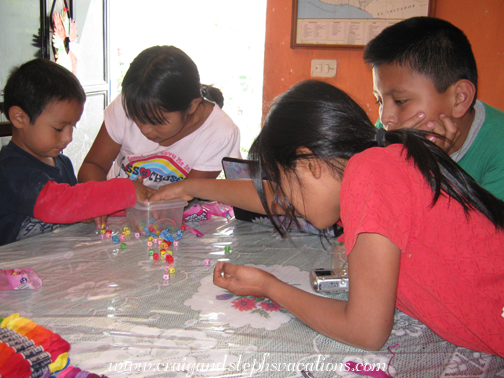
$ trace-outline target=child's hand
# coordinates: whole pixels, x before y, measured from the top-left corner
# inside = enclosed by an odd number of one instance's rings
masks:
[[[414,116],[402,123],[401,128],[416,128],[414,129],[429,131],[445,137],[443,138],[437,137],[436,135],[432,135],[427,138],[448,153],[453,144],[460,135],[461,131],[454,122],[450,118],[443,114],[440,115],[439,120],[432,120],[424,123],[425,113],[421,112],[414,115]]]
[[[450,118],[443,114],[440,114],[440,121],[431,121],[427,122],[427,129],[441,135],[446,138],[440,138],[434,135],[430,136],[429,139],[441,148],[448,153],[453,145],[460,135],[461,133],[460,129],[457,126]]]
[[[163,200],[181,199],[187,201],[191,201],[194,197],[187,193],[186,187],[188,182],[191,180],[184,180],[165,185],[161,187],[153,194],[149,198],[149,202],[153,202]]]
[[[143,185],[143,179],[140,175],[135,181],[134,179],[133,184],[134,184],[137,196],[137,200],[142,202],[147,200],[150,196],[156,192],[156,190]]]
[[[240,266],[222,262],[218,262],[214,268],[213,282],[215,285],[230,291],[236,295],[250,295],[262,297],[268,297],[267,289],[270,285],[271,281],[277,279],[276,277],[260,269],[246,266]]]

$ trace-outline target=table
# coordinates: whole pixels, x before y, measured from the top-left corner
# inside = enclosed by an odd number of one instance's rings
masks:
[[[33,268],[44,282],[40,289],[0,292],[0,317],[18,313],[59,334],[71,344],[70,363],[84,370],[113,377],[301,377],[301,368],[311,371],[314,377],[362,377],[345,369],[344,364],[352,360],[365,368],[374,363],[386,370],[390,360],[389,374],[394,377],[504,377],[504,359],[457,347],[441,339],[421,323],[397,310],[392,335],[383,349],[377,352],[366,351],[344,345],[315,332],[272,302],[263,298],[239,298],[212,284],[212,271],[217,260],[262,267],[288,282],[310,292],[309,271],[314,268],[341,267],[346,263],[343,245],[333,255],[334,238],[326,241],[315,235],[294,231],[288,239],[281,239],[270,226],[216,217],[206,221],[188,223],[205,234],[200,239],[186,230],[178,248],[173,250],[175,273],[164,281],[165,264],[149,259],[146,236],[136,239],[131,234],[123,251],[109,239],[100,240],[92,224],[76,224],[45,234],[0,247],[0,269]],[[125,224],[125,218],[111,218],[110,228],[120,231]],[[345,298],[346,294],[328,294],[337,298]],[[210,259],[210,266],[204,266],[204,259]],[[227,255],[224,246],[231,246]]]

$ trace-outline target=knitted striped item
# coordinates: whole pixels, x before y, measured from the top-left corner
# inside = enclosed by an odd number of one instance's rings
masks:
[[[101,377],[97,375],[82,371],[78,368],[69,365],[68,353],[70,349],[69,343],[53,332],[16,313],[4,318],[0,318],[0,378],[50,378],[54,372],[61,371],[57,377],[74,378],[80,373],[80,377]]]

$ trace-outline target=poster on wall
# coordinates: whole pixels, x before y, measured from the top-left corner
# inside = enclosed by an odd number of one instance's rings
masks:
[[[54,58],[55,62],[66,68],[75,75],[77,74],[77,58],[75,52],[77,36],[77,30],[76,21],[71,17],[72,12],[66,0],[60,1],[59,8],[62,8],[58,11],[56,7],[57,0],[54,0],[51,9],[52,33],[52,42]],[[72,4],[72,0],[68,1]]]
[[[293,0],[293,8],[291,42],[291,48],[308,47],[362,47],[385,28],[402,20],[417,16],[434,16],[435,0]]]

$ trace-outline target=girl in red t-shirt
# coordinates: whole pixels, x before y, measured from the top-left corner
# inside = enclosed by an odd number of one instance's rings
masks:
[[[249,156],[258,162],[254,180],[188,180],[162,188],[151,200],[195,197],[216,200],[253,211],[266,213],[282,235],[285,231],[272,214],[284,214],[294,222],[300,214],[318,228],[324,229],[338,222],[343,225],[349,272],[349,299],[345,301],[314,295],[287,284],[266,272],[255,268],[219,262],[214,270],[214,283],[236,294],[269,297],[315,330],[343,343],[366,349],[380,349],[388,339],[393,326],[395,306],[423,322],[443,338],[457,345],[504,357],[504,319],[502,315],[504,304],[504,232],[504,203],[481,187],[444,152],[417,130],[377,130],[360,107],[341,90],[320,81],[305,81],[294,86],[278,98],[266,118],[264,126],[252,147]]]

